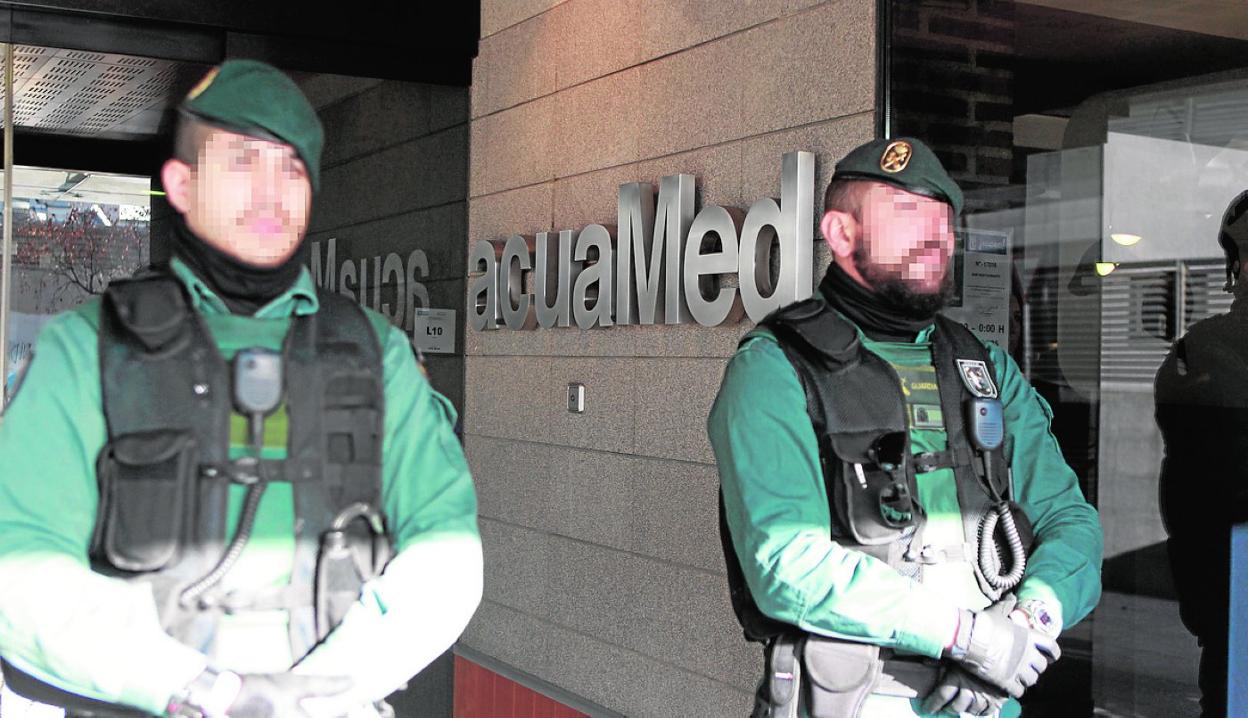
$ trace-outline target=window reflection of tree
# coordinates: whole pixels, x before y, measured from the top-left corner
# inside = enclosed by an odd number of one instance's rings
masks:
[[[15,265],[41,270],[44,275],[37,280],[41,289],[55,283],[50,298],[54,303],[74,289],[86,296],[101,294],[113,279],[131,275],[145,265],[145,248],[150,235],[148,222],[117,221],[115,209],[104,207],[101,211],[110,216],[110,225],[100,220],[92,204],[73,204],[61,219],[51,212],[45,213],[43,218],[33,211],[20,217],[15,225]]]

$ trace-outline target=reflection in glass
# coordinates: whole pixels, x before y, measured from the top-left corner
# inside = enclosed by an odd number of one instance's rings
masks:
[[[103,292],[111,280],[128,276],[148,265],[151,215],[149,178],[20,167],[15,168],[12,289],[8,336],[8,369],[4,384],[9,395],[29,358],[39,331],[54,314],[73,307]]]
[[[1167,3],[1165,11],[1142,11],[1139,2],[1032,0],[1009,2],[925,0],[889,3],[891,136],[914,135],[927,140],[967,193],[966,232],[1008,234],[1012,278],[998,296],[1011,296],[1008,332],[1018,364],[1054,409],[1053,429],[1086,494],[1098,507],[1105,530],[1104,596],[1096,613],[1062,637],[1064,657],[1024,700],[1025,716],[1180,716],[1201,714],[1200,648],[1192,631],[1194,610],[1178,599],[1197,591],[1226,606],[1226,543],[1200,581],[1184,575],[1186,558],[1173,554],[1158,488],[1163,456],[1168,462],[1166,486],[1182,499],[1226,505],[1225,482],[1243,482],[1244,466],[1170,459],[1155,421],[1154,380],[1173,347],[1201,321],[1228,313],[1232,303],[1219,236],[1227,205],[1248,186],[1248,12],[1242,2]],[[1199,432],[1205,453],[1226,442],[1213,430]],[[1199,627],[1204,644],[1215,644],[1218,628]],[[1207,715],[1221,714],[1216,700],[1207,704]],[[1236,390],[1217,391],[1224,402]],[[1226,691],[1205,681],[1208,692]]]

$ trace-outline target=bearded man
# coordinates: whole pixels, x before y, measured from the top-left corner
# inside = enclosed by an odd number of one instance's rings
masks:
[[[963,194],[922,141],[906,138],[868,142],[842,158],[828,187],[820,227],[834,260],[814,297],[778,310],[745,337],[728,366],[707,426],[721,477],[721,529],[734,607],[748,639],[764,644],[765,673],[757,693],[753,716],[829,716],[1018,715],[1018,699],[1060,655],[1056,637],[1095,608],[1101,590],[1102,528],[1050,431],[1051,412],[1004,350],[979,342],[966,328],[936,313],[952,293],[951,261]]]

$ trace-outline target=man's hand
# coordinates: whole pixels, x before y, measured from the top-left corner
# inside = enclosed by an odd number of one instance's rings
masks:
[[[1044,671],[1061,656],[1055,639],[1022,626],[1008,616],[1014,605],[1014,600],[1001,601],[978,613],[962,611],[959,636],[950,652],[950,657],[961,664],[970,674],[1004,690],[1012,697],[1019,698],[1027,688],[1033,686]]]
[[[284,673],[280,674],[244,674],[238,695],[226,712],[227,718],[320,718],[325,714],[318,708],[317,703],[333,703],[325,699],[340,696],[352,688],[352,680],[346,677],[312,676]]]
[[[944,668],[940,681],[922,703],[922,712],[926,715],[937,715],[943,712],[955,715],[968,714],[976,716],[992,715],[1003,706],[1008,697],[1003,691],[972,676],[961,668],[953,665],[948,665]]]

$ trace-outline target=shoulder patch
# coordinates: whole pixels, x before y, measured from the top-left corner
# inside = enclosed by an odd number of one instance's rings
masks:
[[[981,360],[957,359],[958,370],[964,384],[970,393],[974,396],[982,398],[997,398],[998,391],[985,362]]]

